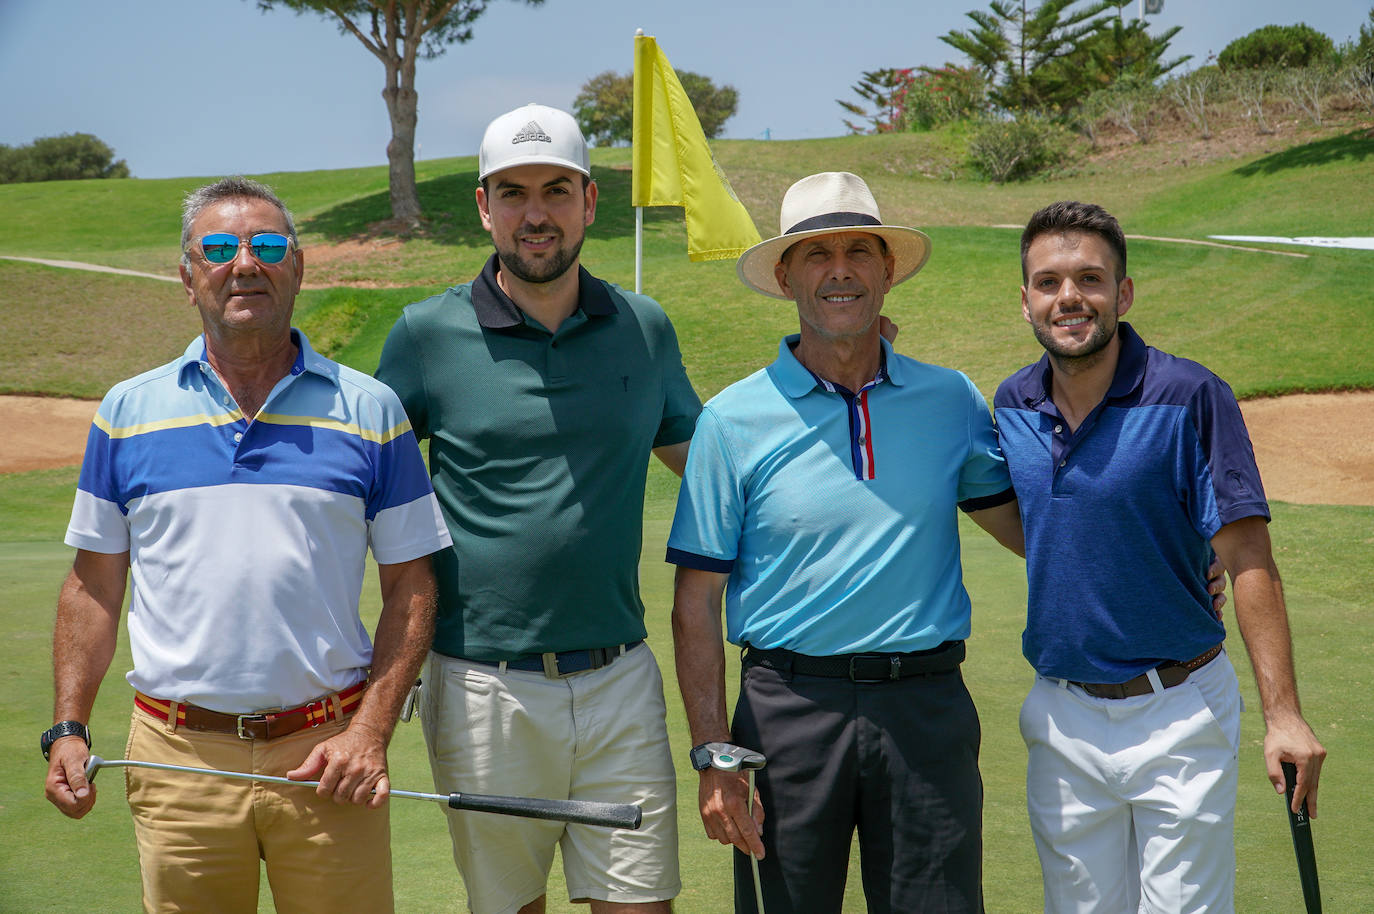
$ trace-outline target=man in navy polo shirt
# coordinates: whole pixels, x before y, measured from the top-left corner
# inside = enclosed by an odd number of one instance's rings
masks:
[[[826,173],[806,177],[789,188],[781,208],[782,235],[747,250],[738,263],[739,276],[752,290],[796,304],[801,332],[783,339],[774,364],[724,390],[706,405],[697,424],[669,541],[668,560],[678,566],[673,620],[678,673],[693,743],[731,742],[765,753],[754,817],[749,816],[746,780],[699,761],[701,811],[707,834],[742,851],[735,855],[737,911],[754,910],[748,853],[757,856],[765,910],[839,912],[853,833],[857,826],[869,912],[981,911],[981,783],[977,764],[980,732],[977,714],[959,671],[970,629],[970,602],[962,583],[956,509],[960,509],[1016,552],[1021,548],[1020,517],[986,402],[964,374],[897,355],[880,333],[880,308],[892,286],[913,276],[927,260],[930,239],[912,227],[884,225],[869,187],[852,173]],[[723,595],[728,640],[745,648],[741,691],[732,727],[726,713],[721,621]]]
[[[1234,910],[1233,833],[1241,707],[1236,676],[1223,647],[1224,626],[1211,608],[1205,572],[1213,549],[1231,575],[1235,614],[1255,671],[1266,724],[1264,752],[1269,779],[1283,793],[1282,761],[1298,766],[1293,809],[1305,798],[1315,816],[1318,779],[1325,752],[1300,713],[1286,612],[1266,526],[1269,513],[1244,422],[1231,388],[1201,365],[1148,347],[1128,324],[1117,321],[1134,302],[1124,236],[1116,220],[1098,206],[1062,201],[1033,214],[1021,238],[1023,314],[1047,354],[1003,382],[995,397],[995,417],[1025,524],[1030,603],[1022,650],[1039,675],[1022,708],[1020,724],[1028,749],[1027,796],[1031,823],[1042,866],[1046,912],[1134,911],[1225,912]]]

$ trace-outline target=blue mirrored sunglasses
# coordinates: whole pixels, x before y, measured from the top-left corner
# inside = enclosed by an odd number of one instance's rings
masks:
[[[248,248],[253,257],[265,264],[277,264],[284,260],[291,243],[289,237],[276,233],[260,233],[252,236],[248,242]],[[232,262],[237,255],[241,242],[238,236],[228,233],[210,233],[200,239],[200,247],[204,257],[209,263],[222,264]]]

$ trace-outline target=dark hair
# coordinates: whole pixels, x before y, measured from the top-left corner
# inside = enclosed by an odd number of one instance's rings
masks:
[[[1023,282],[1028,281],[1027,256],[1029,248],[1035,239],[1043,234],[1077,232],[1094,234],[1103,239],[1112,250],[1116,258],[1115,277],[1118,283],[1126,276],[1127,256],[1125,236],[1117,220],[1100,206],[1076,201],[1060,201],[1042,208],[1032,215],[1021,236],[1021,262]]]
[[[287,232],[293,247],[300,249],[292,215],[285,205],[268,186],[257,181],[240,176],[226,177],[188,193],[185,198],[183,208],[181,242],[182,254],[181,263],[188,268],[190,263],[188,248],[192,224],[198,215],[207,207],[227,199],[255,199],[265,201],[279,210],[286,222]]]

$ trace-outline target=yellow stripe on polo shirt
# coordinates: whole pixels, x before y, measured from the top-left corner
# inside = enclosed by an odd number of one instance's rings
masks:
[[[229,412],[213,415],[201,413],[158,420],[121,427],[112,427],[105,418],[97,413],[93,420],[93,424],[104,432],[112,439],[129,438],[154,432],[203,425],[220,426],[230,424],[245,418],[240,410],[236,409]]]
[[[390,429],[381,431],[364,429],[356,423],[350,423],[323,417],[301,416],[261,413],[255,421],[285,426],[303,426],[346,433],[380,445],[387,443],[412,430],[409,421],[403,421]]]

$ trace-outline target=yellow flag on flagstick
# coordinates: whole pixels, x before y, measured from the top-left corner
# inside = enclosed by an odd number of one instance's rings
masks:
[[[733,258],[762,240],[748,213],[714,160],[693,107],[665,55],[659,49],[653,36],[635,36],[634,96],[632,146],[632,206],[682,206],[685,211],[689,258],[694,262]]]

